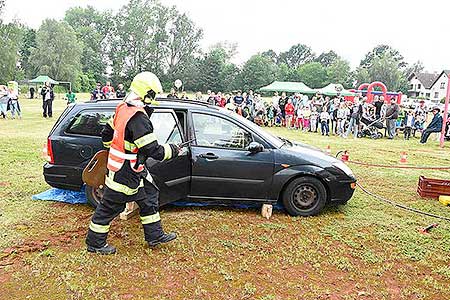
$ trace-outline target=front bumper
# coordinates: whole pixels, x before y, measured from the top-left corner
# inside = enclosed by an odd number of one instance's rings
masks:
[[[329,198],[330,202],[339,204],[340,203],[345,204],[352,197],[356,187],[356,179],[352,179],[354,180],[338,180],[330,182],[329,183],[329,188],[330,196]]]

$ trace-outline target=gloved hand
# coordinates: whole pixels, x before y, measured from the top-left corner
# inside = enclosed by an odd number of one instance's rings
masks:
[[[177,145],[173,144],[169,144],[171,148],[172,152],[172,157],[170,158],[174,158],[178,156],[181,150]]]

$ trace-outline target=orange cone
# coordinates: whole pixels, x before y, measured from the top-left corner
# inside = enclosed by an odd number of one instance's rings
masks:
[[[404,151],[402,152],[401,153],[400,163],[407,163],[407,153]]]
[[[326,148],[326,153],[329,155],[331,155],[331,149],[329,144]]]

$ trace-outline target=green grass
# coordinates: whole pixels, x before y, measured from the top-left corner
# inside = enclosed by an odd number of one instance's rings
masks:
[[[141,299],[321,299],[446,299],[450,297],[450,224],[445,222],[403,211],[375,200],[358,190],[346,206],[328,207],[320,216],[305,218],[288,216],[277,211],[269,221],[262,218],[257,210],[246,210],[219,208],[165,208],[161,213],[165,229],[179,233],[179,239],[175,242],[157,249],[145,249],[138,217],[127,221],[113,221],[109,241],[118,247],[118,255],[106,257],[91,255],[84,250],[84,238],[92,209],[85,205],[71,205],[31,200],[31,196],[48,188],[43,179],[41,151],[49,130],[66,105],[63,100],[55,100],[55,116],[53,120],[41,118],[40,100],[21,100],[24,115],[22,120],[0,120],[0,295],[8,295],[8,299]],[[408,163],[416,165],[450,165],[448,148],[440,149],[436,141],[421,146],[416,139],[405,141],[398,139],[394,141],[329,137],[277,128],[269,128],[271,132],[324,149],[329,144],[333,153],[347,149],[351,159],[376,163],[397,164],[402,150],[408,152]],[[450,209],[433,200],[420,198],[416,193],[418,177],[449,178],[447,171],[379,169],[350,165],[361,184],[371,191],[415,208],[450,217]],[[436,221],[440,225],[427,235],[418,234],[417,229]]]

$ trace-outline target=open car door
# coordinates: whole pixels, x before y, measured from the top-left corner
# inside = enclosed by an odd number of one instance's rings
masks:
[[[155,182],[160,191],[160,206],[179,200],[185,199],[189,193],[191,176],[191,168],[189,152],[184,150],[184,153],[173,159],[163,162],[157,161],[149,158],[145,164],[152,175]],[[182,128],[175,113],[172,109],[155,109],[150,118],[152,122],[157,139],[160,144],[168,143],[179,144],[185,140]]]

